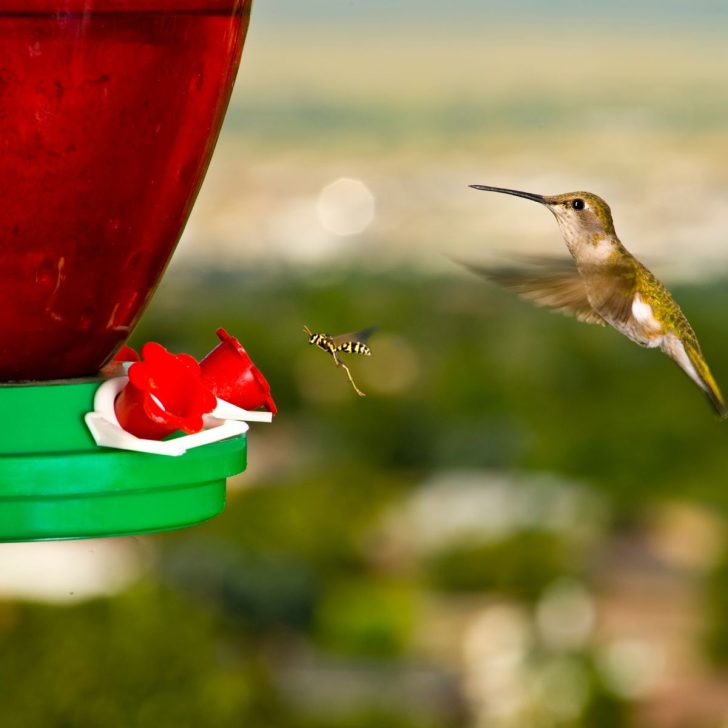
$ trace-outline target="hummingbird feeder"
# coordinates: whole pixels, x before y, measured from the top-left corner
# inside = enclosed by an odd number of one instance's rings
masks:
[[[0,541],[59,539],[151,532],[191,525],[216,515],[224,508],[226,478],[246,468],[246,426],[240,419],[266,419],[227,403],[204,374],[204,368],[187,355],[173,355],[154,342],[143,347],[141,359],[109,379],[107,363],[124,343],[152,295],[178,241],[205,174],[230,97],[247,30],[251,0],[0,0],[0,186],[2,190],[0,272]],[[246,400],[275,411],[266,381],[251,364],[258,399]],[[123,359],[135,359],[125,346]]]

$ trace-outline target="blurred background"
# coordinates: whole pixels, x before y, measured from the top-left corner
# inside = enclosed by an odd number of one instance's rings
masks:
[[[622,241],[666,279],[696,330],[716,378],[728,391],[728,44],[728,7],[719,0],[621,0],[612,3],[467,0],[256,0],[237,85],[213,162],[173,262],[130,344],[153,340],[200,357],[215,345],[218,325],[239,337],[271,383],[280,414],[249,433],[249,469],[230,483],[225,514],[197,528],[148,537],[0,546],[0,723],[5,727],[245,726],[249,728],[499,728],[584,727],[709,728],[728,725],[728,434],[695,386],[666,357],[633,345],[614,331],[583,325],[532,307],[459,268],[449,256],[479,261],[506,251],[560,254],[565,250],[553,218],[538,205],[468,189],[475,182],[551,194],[586,188],[609,200]],[[354,378],[368,396],[360,400],[326,354],[307,346],[302,325],[335,334],[377,324],[370,358],[349,358]]]

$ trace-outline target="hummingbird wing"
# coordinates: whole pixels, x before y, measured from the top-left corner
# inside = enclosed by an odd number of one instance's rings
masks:
[[[628,326],[633,319],[633,308],[635,300],[635,295],[638,291],[638,281],[637,272],[634,265],[628,260],[627,262],[582,266],[580,270],[581,275],[588,281],[591,302],[593,306],[607,323],[624,333],[624,328]],[[649,347],[649,342],[637,342]]]
[[[535,257],[529,256],[522,259],[528,264],[502,267],[463,263],[468,269],[513,291],[522,297],[535,303],[575,317],[580,321],[605,326],[606,322],[602,317],[590,304],[587,295],[587,290],[583,280],[571,258]]]

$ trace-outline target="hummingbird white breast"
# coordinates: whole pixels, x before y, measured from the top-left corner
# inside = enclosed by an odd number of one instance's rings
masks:
[[[642,347],[653,348],[662,346],[664,338],[664,330],[661,324],[654,315],[651,305],[645,301],[640,294],[635,293],[631,307],[631,313],[626,320],[616,318],[607,311],[599,312],[611,326]]]
[[[642,296],[638,293],[636,293],[633,300],[632,307],[632,314],[638,324],[639,324],[649,331],[657,333],[662,333],[663,328],[661,324],[655,317],[651,305],[643,300]]]

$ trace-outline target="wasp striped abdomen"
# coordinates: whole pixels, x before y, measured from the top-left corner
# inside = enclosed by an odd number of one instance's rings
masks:
[[[360,354],[370,356],[371,352],[370,348],[365,343],[358,341],[347,341],[337,346],[336,351],[348,353]]]

